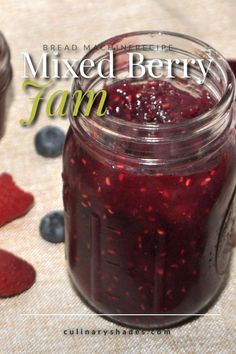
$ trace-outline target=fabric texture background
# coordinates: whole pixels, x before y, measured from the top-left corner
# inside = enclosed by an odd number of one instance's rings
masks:
[[[130,353],[235,353],[236,333],[236,258],[234,253],[230,280],[219,300],[208,313],[220,313],[217,317],[203,317],[171,330],[171,335],[101,335],[67,336],[63,334],[63,330],[77,328],[106,330],[123,328],[99,317],[74,316],[68,314],[92,313],[80,300],[71,287],[67,276],[64,255],[64,245],[56,245],[50,244],[40,238],[38,230],[40,218],[51,210],[62,209],[61,158],[53,159],[44,159],[36,154],[33,143],[34,135],[41,127],[51,123],[62,127],[66,131],[69,125],[68,119],[57,119],[51,122],[45,113],[45,105],[43,105],[38,121],[35,125],[27,129],[20,127],[19,120],[28,116],[32,103],[22,91],[23,60],[21,52],[27,49],[35,58],[39,58],[43,44],[76,44],[80,46],[87,44],[94,44],[114,35],[129,31],[155,29],[177,31],[198,37],[215,47],[228,58],[236,58],[236,31],[235,22],[236,4],[235,0],[202,0],[198,1],[148,0],[131,1],[125,0],[77,1],[67,0],[38,0],[32,1],[2,0],[0,6],[0,28],[5,35],[11,48],[14,75],[11,91],[11,103],[9,107],[6,134],[0,142],[0,172],[5,171],[11,173],[18,184],[34,194],[36,200],[34,208],[23,218],[14,221],[0,229],[0,247],[11,251],[32,263],[37,271],[37,281],[31,289],[18,297],[0,300],[0,353]],[[72,81],[57,81],[57,88],[70,88]],[[64,53],[64,57],[80,57],[84,54],[82,50],[74,55]],[[51,316],[21,316],[27,314],[51,314]]]

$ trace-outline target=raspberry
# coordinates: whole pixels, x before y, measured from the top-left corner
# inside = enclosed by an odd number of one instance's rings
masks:
[[[25,192],[18,187],[13,180],[12,176],[6,173],[0,175],[0,227],[9,222],[27,213],[32,206],[34,201],[34,198],[32,194]]]
[[[11,297],[19,294],[25,291],[31,287],[34,283],[36,278],[36,273],[33,267],[28,263],[22,259],[17,257],[11,253],[0,249],[0,298]]]

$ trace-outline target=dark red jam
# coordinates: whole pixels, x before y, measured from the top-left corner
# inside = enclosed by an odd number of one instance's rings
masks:
[[[132,84],[125,82],[108,87],[108,114],[112,115],[130,122],[139,123],[179,123],[197,116],[210,110],[214,106],[215,101],[206,90],[198,90],[198,95],[193,96],[188,92],[175,87],[171,83],[164,81],[159,80],[155,81],[148,81],[145,83],[134,83]]]
[[[204,309],[223,287],[228,274],[230,254],[229,239],[230,215],[236,176],[236,165],[235,148],[230,140],[214,157],[205,158],[194,172],[190,167],[175,173],[162,173],[140,168],[130,168],[125,157],[114,150],[114,160],[106,158],[84,139],[70,127],[67,138],[64,155],[64,197],[66,232],[66,250],[71,278],[76,288],[85,300],[100,313],[106,314],[121,323],[136,327],[163,327],[177,323]],[[216,102],[203,88],[198,95],[194,95],[163,81],[152,82],[144,84],[134,84],[127,82],[108,87],[108,113],[131,123],[170,123],[183,122],[210,110]],[[138,314],[134,316],[115,316],[115,314]]]
[[[2,93],[0,93],[0,140],[4,134],[5,130],[5,125],[6,109],[6,91]]]
[[[234,60],[229,60],[229,63],[231,68],[234,73],[235,77],[236,75],[236,61]]]

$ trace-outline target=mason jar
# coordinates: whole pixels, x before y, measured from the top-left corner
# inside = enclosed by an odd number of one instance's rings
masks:
[[[232,233],[235,216],[236,156],[235,108],[235,79],[227,62],[217,51],[201,41],[188,36],[169,32],[158,32],[152,31],[126,34],[109,39],[87,53],[84,57],[97,61],[107,57],[107,51],[116,45],[116,78],[101,79],[94,69],[89,69],[90,80],[81,76],[73,82],[72,93],[76,90],[111,88],[122,82],[129,86],[127,52],[138,44],[138,51],[144,54],[147,61],[153,58],[213,58],[213,65],[202,86],[196,83],[201,73],[194,67],[190,68],[191,79],[179,79],[184,91],[196,96],[205,90],[215,99],[214,103],[206,112],[176,123],[134,122],[111,115],[97,117],[93,109],[90,117],[85,117],[83,107],[78,117],[73,117],[72,113],[75,103],[72,98],[70,109],[70,125],[64,149],[63,178],[64,183],[63,194],[65,214],[66,254],[70,278],[80,297],[94,310],[118,323],[138,328],[162,328],[175,325],[207,310],[225,286],[229,273],[232,244]],[[142,83],[145,96],[145,82],[150,78],[144,77]],[[184,67],[176,68],[179,77]],[[108,103],[113,105],[113,96],[109,97]],[[169,50],[156,50],[156,45]],[[177,78],[170,81],[175,85]]]
[[[0,138],[2,137],[4,133],[6,114],[6,97],[9,85],[11,81],[12,77],[12,68],[10,62],[10,51],[7,43],[2,33],[0,31]]]

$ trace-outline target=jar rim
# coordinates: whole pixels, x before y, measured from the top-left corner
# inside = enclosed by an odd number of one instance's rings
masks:
[[[226,75],[227,84],[224,92],[221,97],[212,108],[208,111],[199,115],[198,115],[191,119],[176,123],[164,123],[166,124],[158,123],[139,123],[129,122],[119,118],[112,115],[106,116],[106,121],[112,122],[112,121],[117,123],[121,126],[131,126],[134,128],[145,130],[156,130],[163,131],[170,130],[174,128],[190,128],[197,123],[203,123],[210,117],[216,114],[219,110],[230,98],[234,99],[235,95],[236,81],[233,73],[228,62],[221,53],[211,46],[203,41],[191,36],[177,32],[157,30],[146,30],[144,31],[139,31],[129,32],[117,35],[109,38],[101,42],[93,48],[86,53],[81,60],[78,66],[80,65],[81,61],[87,58],[98,51],[98,50],[106,45],[111,45],[116,44],[119,40],[131,37],[136,37],[142,35],[158,35],[162,36],[165,35],[180,38],[199,45],[205,49],[213,51],[223,62],[224,67]],[[74,90],[76,85],[79,86],[77,80],[74,80],[72,87],[72,93]],[[81,116],[86,119],[87,119],[81,111],[80,112]]]

